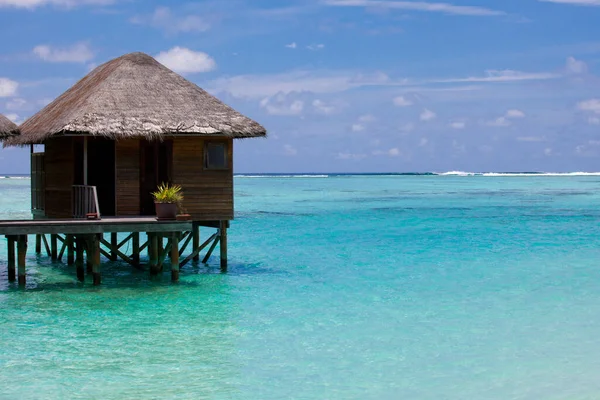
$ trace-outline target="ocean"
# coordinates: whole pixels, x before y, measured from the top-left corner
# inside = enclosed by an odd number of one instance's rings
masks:
[[[446,399],[600,399],[600,378],[600,178],[600,174],[475,174],[456,172],[446,174],[376,175],[236,176],[236,217],[229,232],[229,273],[220,274],[218,254],[207,265],[195,264],[183,268],[180,284],[171,284],[169,272],[156,280],[119,262],[103,264],[103,286],[77,283],[74,268],[28,253],[28,288],[24,291],[7,282],[5,239],[0,242],[0,399],[9,399]],[[29,180],[0,178],[0,219],[29,218]]]

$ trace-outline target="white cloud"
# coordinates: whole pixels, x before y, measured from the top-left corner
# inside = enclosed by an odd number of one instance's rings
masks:
[[[322,100],[317,99],[312,102],[312,104],[316,112],[320,114],[329,115],[333,114],[335,111],[335,107],[331,105],[329,105],[322,101]]]
[[[540,0],[538,1],[545,2],[556,3],[573,5],[582,6],[600,6],[600,0]]]
[[[295,42],[291,42],[293,43],[287,44],[285,46],[286,48],[295,49],[297,48],[297,43]]]
[[[578,109],[584,111],[589,111],[598,114],[600,114],[600,99],[594,99],[591,99],[584,101],[578,103],[577,106]]]
[[[419,146],[422,147],[426,146],[429,142],[430,141],[426,138],[421,138],[420,143],[419,141]]]
[[[507,111],[505,117],[508,118],[523,118],[525,117],[525,113],[523,111],[516,109],[512,109]]]
[[[365,130],[365,126],[361,124],[356,123],[351,126],[351,130],[354,132],[360,132]]]
[[[554,154],[552,148],[545,148],[544,151],[544,153],[546,156],[550,156]]]
[[[546,138],[545,137],[529,136],[520,136],[522,137],[517,137],[517,141],[522,142],[542,142],[546,140]]]
[[[408,133],[414,130],[415,126],[415,124],[411,123],[407,123],[402,125],[398,128],[400,132],[407,133]]]
[[[358,119],[359,122],[372,122],[376,120],[375,116],[374,116],[371,114],[364,114],[366,115],[361,115]]]
[[[365,154],[345,153],[341,152],[336,155],[336,159],[345,160],[360,160],[366,158]]]
[[[18,114],[14,113],[9,113],[5,115],[8,119],[17,124],[21,123],[20,122],[20,118]]]
[[[391,148],[387,150],[374,150],[371,154],[375,156],[382,156],[397,157],[401,155],[401,151],[397,148]]]
[[[5,78],[0,77],[0,98],[5,97],[10,97],[15,95],[17,91],[19,85],[18,82]]]
[[[483,83],[510,82],[532,80],[544,80],[560,78],[561,74],[545,72],[531,73],[512,70],[486,70],[484,76],[480,77],[454,78],[433,80],[427,81],[430,83],[463,83],[467,82],[476,83],[478,82]]]
[[[298,154],[298,150],[291,145],[287,144],[283,146],[284,152],[285,155],[290,156],[294,156]]]
[[[148,25],[165,31],[172,34],[181,32],[185,32],[189,33],[194,32],[204,32],[209,30],[211,26],[206,20],[196,15],[181,15],[183,16],[174,15],[170,8],[166,7],[157,7],[153,13],[149,15],[143,15],[132,17],[129,21],[135,24],[139,24]]]
[[[235,97],[242,98],[248,97],[261,98],[267,96],[272,96],[278,93],[309,92],[320,94],[325,93],[335,93],[361,87],[386,84],[390,82],[390,78],[382,73],[366,74],[344,71],[331,72],[327,71],[294,71],[286,73],[271,75],[243,75],[227,78],[221,78],[214,81],[209,85],[211,92],[227,92]]]
[[[461,130],[459,129],[464,129],[466,126],[466,122],[462,121],[457,121],[450,123],[450,125],[449,126],[454,129]]]
[[[33,9],[41,6],[50,5],[60,6],[69,8],[78,6],[83,5],[98,5],[98,6],[114,4],[117,0],[0,0],[0,7],[9,7]]]
[[[512,125],[512,122],[510,121],[505,117],[500,117],[496,119],[495,120],[487,122],[488,127],[489,126],[496,127],[506,127]]]
[[[24,109],[28,103],[25,99],[19,98],[15,98],[6,103],[6,109],[9,110],[16,111]]]
[[[33,53],[39,58],[47,62],[60,63],[84,63],[88,62],[94,58],[94,53],[90,48],[88,44],[83,42],[81,43],[77,43],[69,47],[57,48],[47,45],[41,45],[37,46],[33,49]]]
[[[596,117],[591,117],[589,118],[588,119],[588,124],[593,125],[600,125],[600,118]]]
[[[304,108],[304,102],[300,100],[289,100],[284,94],[280,94],[273,97],[268,97],[264,99],[260,102],[260,106],[266,110],[268,114],[272,115],[287,116],[292,116],[299,115],[303,112]]]
[[[395,97],[393,100],[394,105],[400,107],[405,107],[413,105],[413,102],[407,99],[403,96],[397,96],[399,97]]]
[[[444,3],[437,3],[421,1],[394,1],[372,0],[324,0],[324,4],[331,6],[362,7],[367,7],[371,9],[394,9],[414,11],[435,12],[448,14],[472,16],[496,16],[505,15],[504,12],[481,7],[469,6],[461,6]]]
[[[215,60],[206,53],[194,51],[186,48],[179,47],[175,47],[167,51],[159,53],[155,58],[161,63],[176,72],[186,74],[208,72],[214,70],[217,66]]]
[[[434,120],[437,116],[434,112],[428,109],[425,109],[420,115],[420,120],[423,121],[429,121]]]
[[[582,61],[578,60],[577,60],[573,57],[569,57],[567,58],[566,67],[566,72],[569,74],[583,74],[587,72],[588,71],[588,67],[586,63]]]
[[[325,45],[323,44],[313,44],[308,46],[307,45],[307,49],[312,51],[316,51],[321,50],[325,48]]]

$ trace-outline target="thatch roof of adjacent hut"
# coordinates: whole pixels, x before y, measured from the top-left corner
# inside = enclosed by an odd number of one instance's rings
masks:
[[[19,130],[17,125],[7,118],[1,114],[0,115],[0,139],[2,139],[18,134]]]
[[[177,74],[144,53],[131,53],[112,60],[98,67],[60,96],[20,126],[21,135],[7,141],[7,145],[20,145],[40,143],[55,135],[92,135],[120,139],[136,137],[155,139],[168,135],[228,136],[234,138],[263,137],[267,132],[261,125],[236,111],[188,80]]]

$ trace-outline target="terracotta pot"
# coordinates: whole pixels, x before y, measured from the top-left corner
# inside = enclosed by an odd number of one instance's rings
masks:
[[[156,214],[158,220],[175,220],[177,213],[177,204],[173,203],[155,203]]]

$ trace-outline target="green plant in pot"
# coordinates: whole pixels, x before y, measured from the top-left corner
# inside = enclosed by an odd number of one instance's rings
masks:
[[[179,205],[183,200],[183,195],[181,186],[177,185],[169,185],[168,183],[164,183],[159,185],[156,191],[151,193],[154,199],[156,212],[158,220],[175,220],[177,215]]]

